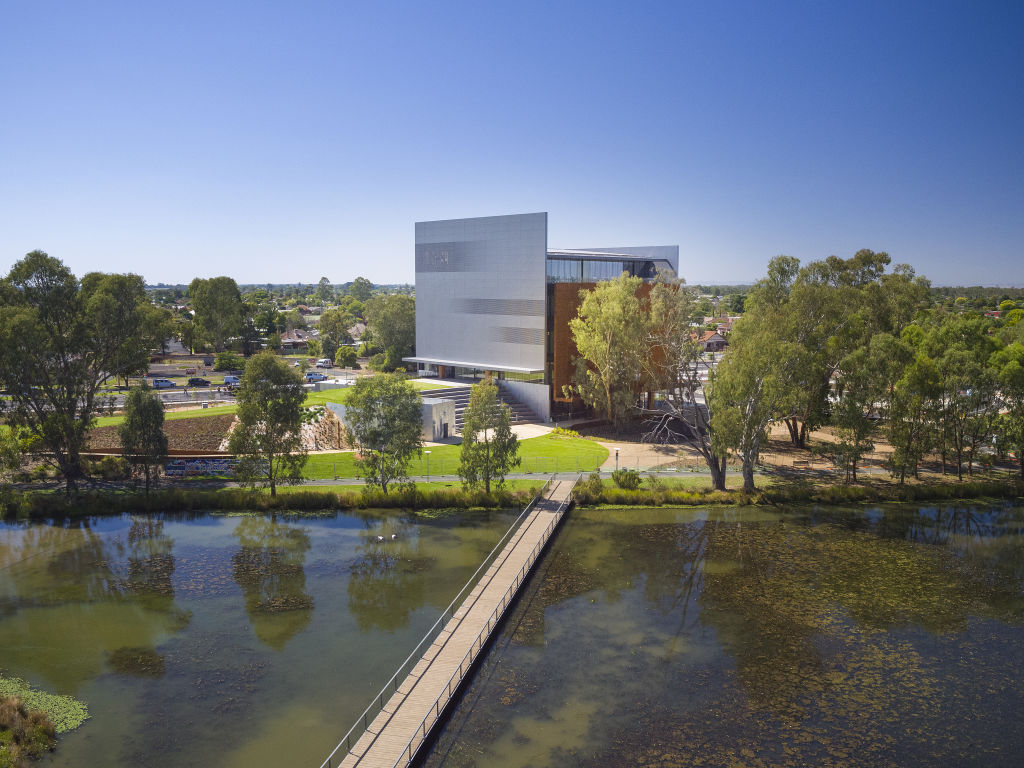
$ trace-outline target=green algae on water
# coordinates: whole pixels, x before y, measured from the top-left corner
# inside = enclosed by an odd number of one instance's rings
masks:
[[[26,681],[16,678],[0,675],[0,696],[17,697],[29,711],[38,710],[44,712],[50,719],[58,734],[69,732],[79,727],[89,716],[87,705],[73,697],[46,693],[30,686]]]

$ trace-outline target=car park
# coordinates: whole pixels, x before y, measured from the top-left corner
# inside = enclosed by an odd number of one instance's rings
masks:
[[[175,382],[165,378],[155,378],[152,383],[152,386],[156,389],[173,388],[177,386]]]
[[[308,382],[315,382],[327,380],[329,377],[322,373],[314,371],[310,371],[305,374],[305,380]]]
[[[210,381],[206,379],[198,377],[193,377],[188,379],[188,386],[193,387],[205,387],[210,386]]]

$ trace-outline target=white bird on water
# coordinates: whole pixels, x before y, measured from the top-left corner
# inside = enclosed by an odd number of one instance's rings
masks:
[[[382,535],[378,535],[376,538],[378,542],[380,542],[384,541],[384,537]]]

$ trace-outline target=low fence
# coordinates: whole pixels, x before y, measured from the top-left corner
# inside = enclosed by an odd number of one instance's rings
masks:
[[[164,468],[165,477],[181,478],[188,477],[211,477],[234,478],[236,469],[239,463],[236,459],[228,458],[209,457],[205,458],[172,459],[167,462]]]

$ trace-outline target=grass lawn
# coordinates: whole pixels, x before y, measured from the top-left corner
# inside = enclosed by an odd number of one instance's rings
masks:
[[[197,418],[233,413],[237,410],[237,404],[213,406],[206,409],[191,409],[179,411],[167,410],[165,416],[165,420]],[[349,390],[344,388],[319,392],[309,392],[303,405],[308,407],[323,405],[328,402],[344,403],[348,395]],[[123,421],[123,415],[97,417],[94,426],[100,427],[118,425]],[[413,380],[409,382],[418,390],[428,389],[434,386],[424,382]]]
[[[608,450],[595,442],[578,438],[554,436],[550,434],[520,441],[521,466],[512,472],[546,474],[554,472],[593,471],[607,459]],[[426,476],[428,468],[431,475],[457,475],[461,445],[443,445],[427,448],[431,453],[412,460],[409,469],[410,477]],[[310,479],[329,479],[335,477],[356,477],[354,455],[349,452],[310,454],[304,470],[304,476]]]
[[[171,410],[165,411],[165,420],[169,421],[222,415],[236,412],[237,404],[228,405],[214,406],[204,409],[199,408],[176,411]],[[94,427],[102,427],[118,425],[122,423],[124,419],[123,415],[97,417],[94,423]]]
[[[342,484],[335,485],[318,485],[278,486],[277,490],[279,494],[314,491],[342,493],[349,492],[359,492],[363,487],[362,485]],[[439,482],[435,481],[428,482],[416,481],[416,488],[421,491],[448,489],[462,489],[461,480]],[[510,490],[527,490],[533,488],[539,488],[543,483],[543,477],[534,479],[512,479],[506,480],[505,487]],[[260,489],[260,492],[269,494],[269,489]]]

